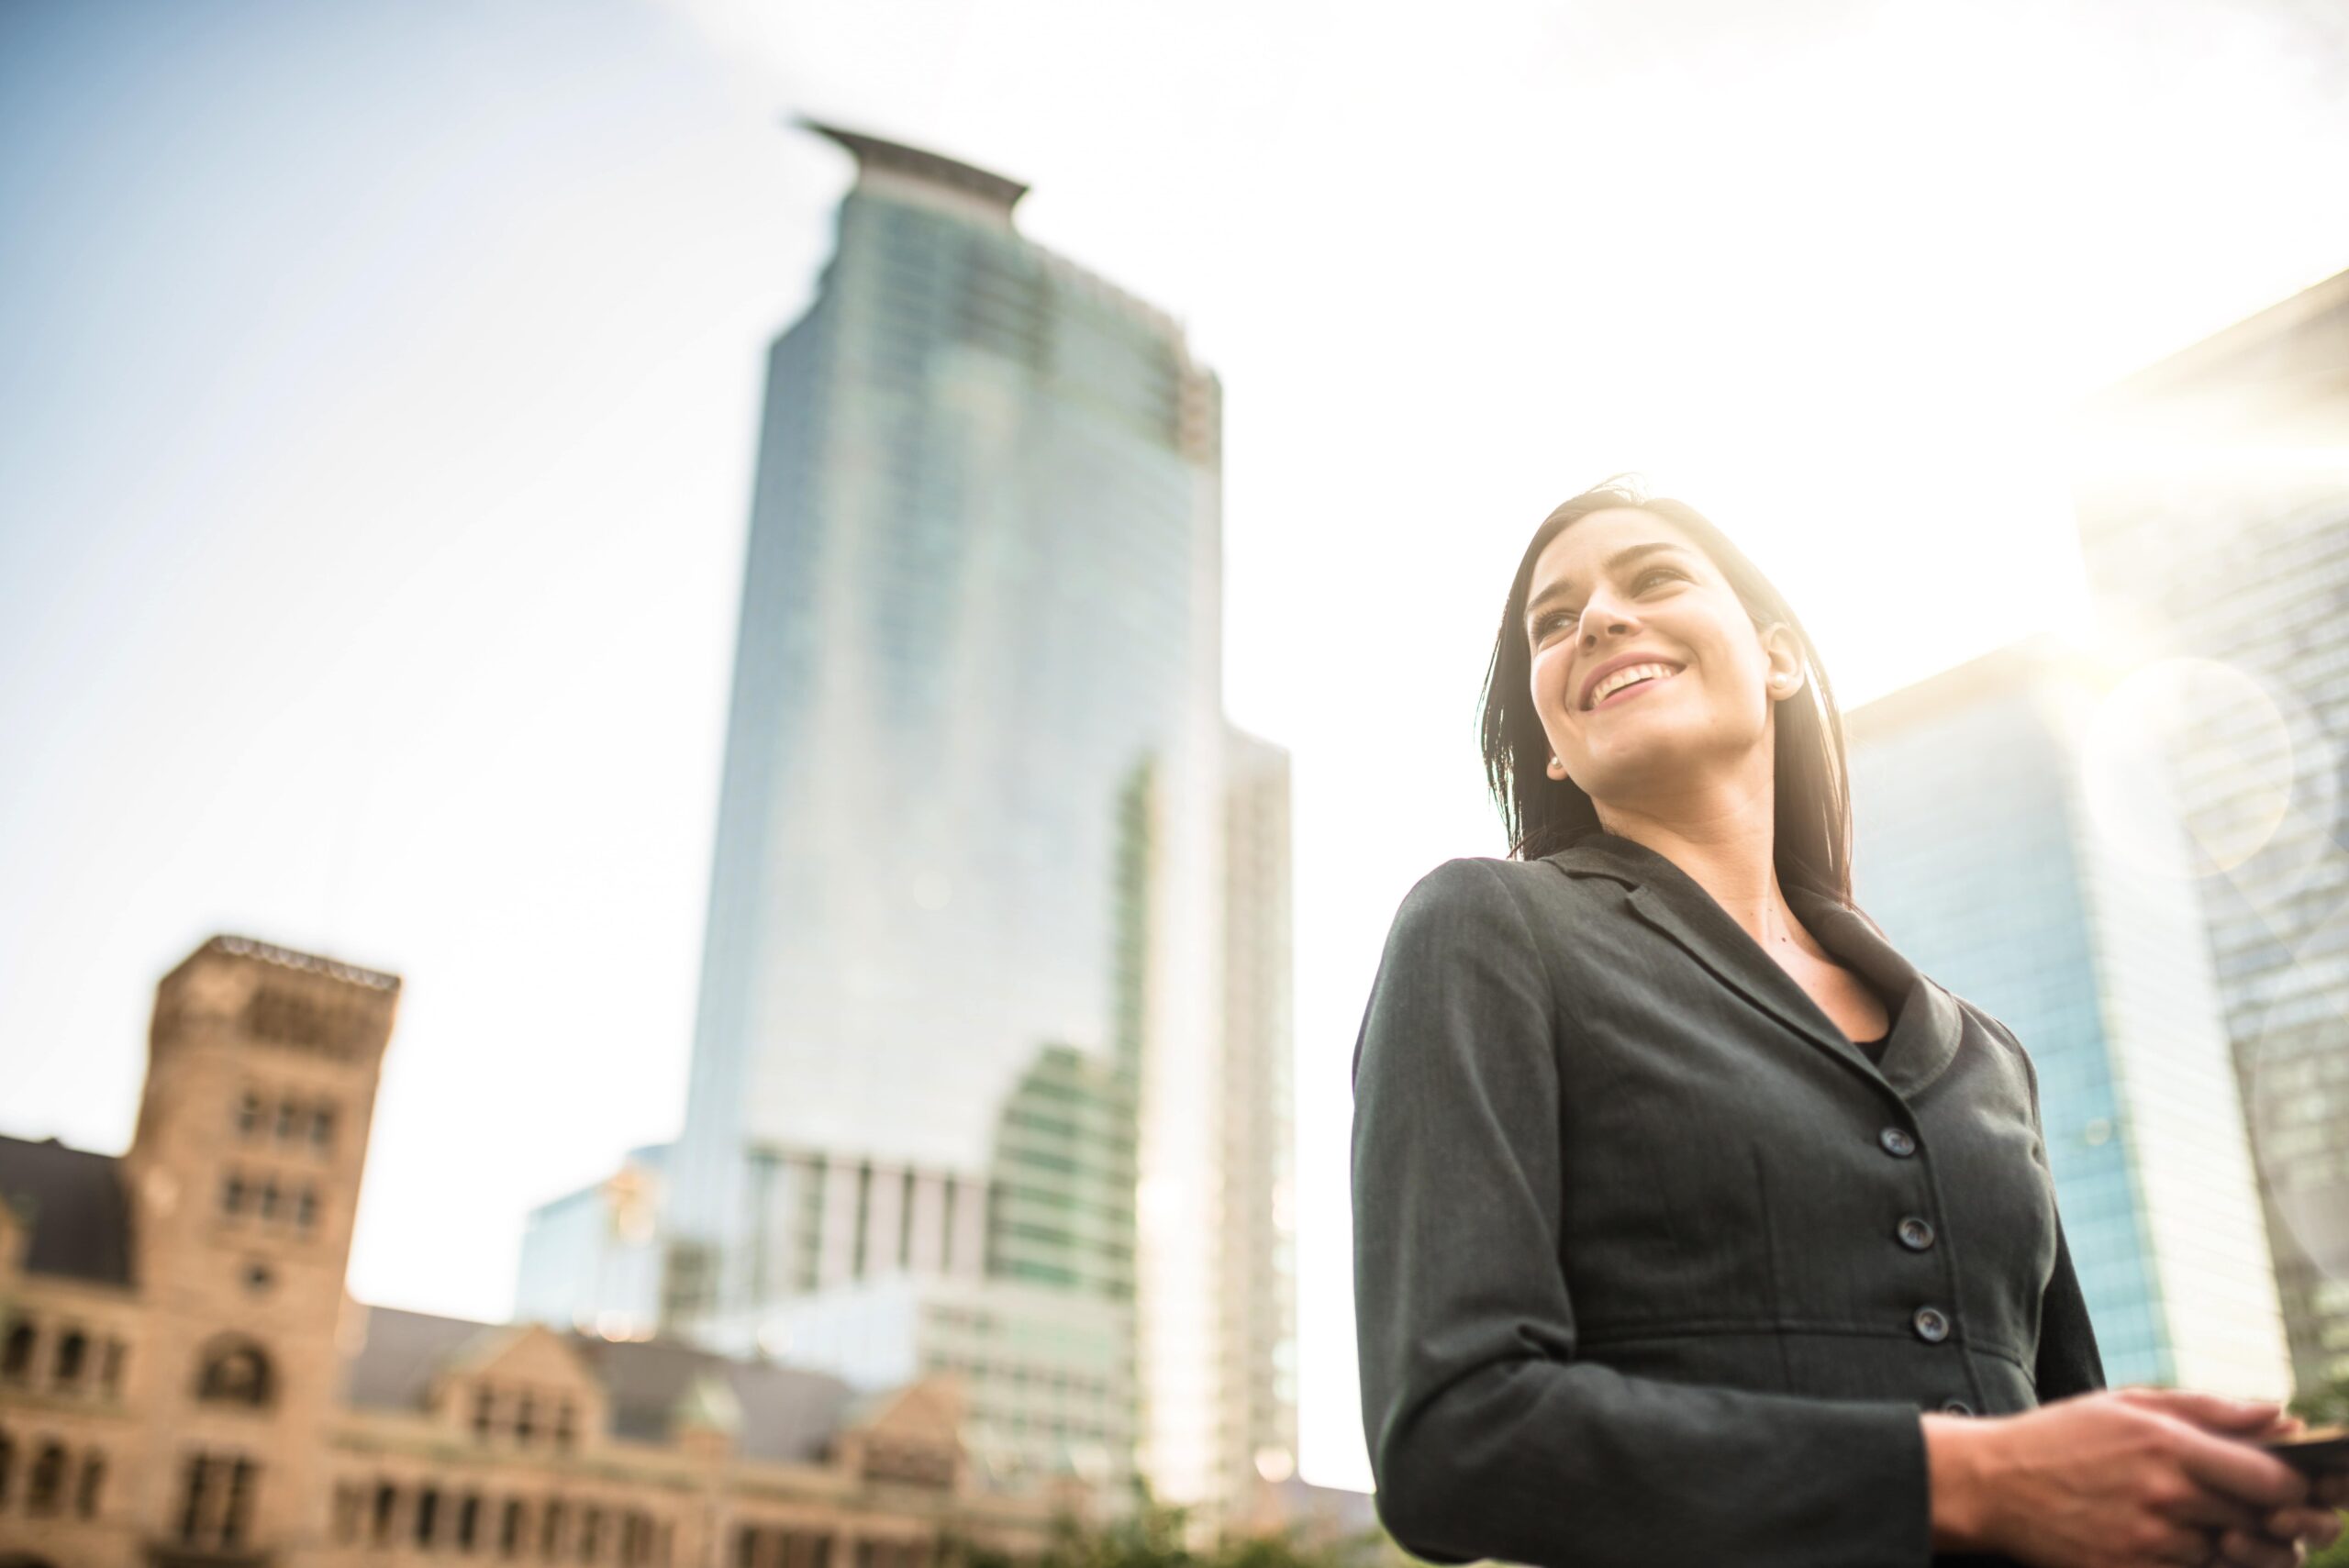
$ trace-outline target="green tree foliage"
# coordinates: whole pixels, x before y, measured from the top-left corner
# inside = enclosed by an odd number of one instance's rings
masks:
[[[1226,1535],[1204,1550],[1193,1544],[1188,1508],[1143,1501],[1127,1518],[1090,1526],[1064,1514],[1055,1521],[1051,1543],[1042,1553],[1021,1558],[966,1543],[948,1543],[940,1554],[941,1562],[965,1568],[1373,1568],[1400,1560],[1381,1530],[1373,1529],[1330,1543],[1308,1542],[1294,1531],[1272,1536]]]

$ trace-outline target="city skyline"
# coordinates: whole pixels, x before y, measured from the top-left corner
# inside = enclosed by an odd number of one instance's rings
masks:
[[[0,1130],[108,1151],[127,1144],[147,988],[203,937],[237,929],[403,973],[413,985],[354,1259],[354,1289],[387,1304],[495,1318],[525,1212],[676,1127],[707,871],[759,344],[806,300],[847,163],[791,149],[774,121],[791,105],[1008,169],[1038,185],[1037,236],[1175,310],[1230,384],[1228,706],[1240,723],[1294,744],[1297,797],[1300,1272],[1308,1476],[1359,1481],[1341,1259],[1342,1068],[1377,939],[1404,886],[1445,854],[1497,852],[1466,721],[1508,563],[1547,505],[1610,470],[1642,466],[1742,539],[1804,610],[1854,704],[2030,628],[2083,615],[2055,427],[2069,399],[2339,269],[2349,222],[2309,201],[2349,141],[2333,88],[2344,51],[2286,12],[2178,6],[2153,28],[2110,12],[1964,21],[1872,6],[1852,30],[1807,10],[1715,37],[1707,7],[1555,23],[1501,7],[1466,22],[1453,46],[1482,73],[1394,112],[1429,43],[1299,9],[1245,33],[1225,17],[1077,26],[1068,48],[1018,58],[1048,10],[1014,7],[889,44],[890,17],[796,15],[790,47],[722,6],[459,21],[453,10],[128,26],[123,13],[12,10],[0,183],[34,214],[0,319],[26,350],[1,373],[0,717],[23,759],[0,786]],[[1185,89],[1069,69],[1084,50],[1157,48],[1167,27]],[[1884,590],[1928,560],[1946,597],[1922,606]],[[1617,239],[1587,215],[1630,202],[1651,238]],[[450,1144],[481,1152],[462,1181],[433,1169]],[[566,1088],[551,1108],[526,1087],[558,1064]]]

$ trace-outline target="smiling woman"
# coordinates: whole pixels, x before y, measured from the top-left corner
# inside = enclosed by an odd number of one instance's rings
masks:
[[[1509,857],[1451,860],[1411,888],[1391,927],[1356,1042],[1352,1159],[1355,1301],[1364,1415],[1381,1519],[1403,1547],[1439,1563],[1486,1558],[1575,1567],[1733,1561],[1753,1568],[1916,1568],[1929,1562],[2108,1568],[2161,1562],[2282,1568],[2340,1526],[2316,1505],[2343,1499],[2245,1440],[2289,1429],[2277,1406],[2166,1389],[2110,1389],[2061,1219],[2032,1057],[2003,1022],[1922,974],[1852,900],[1852,831],[1841,720],[1809,639],[1780,594],[1695,510],[1612,484],[1567,501],[1541,524],[1517,568],[1486,677],[1483,758],[1509,835]]]
[[[1575,781],[1605,770],[1609,784],[1631,784],[1620,775],[1642,749],[1609,744],[1592,725],[1590,743],[1568,740],[1576,758],[1555,752],[1533,697],[1537,668],[1553,681],[1609,673],[1558,660],[1564,629],[1584,616],[1593,595],[1642,607],[1658,604],[1672,625],[1695,614],[1710,623],[1702,638],[1741,674],[1753,666],[1752,636],[1733,639],[1720,621],[1733,613],[1754,632],[1772,625],[1790,668],[1810,677],[1776,706],[1776,849],[1781,872],[1848,898],[1850,851],[1842,735],[1831,685],[1798,617],[1775,586],[1719,528],[1690,506],[1672,499],[1646,499],[1631,484],[1610,482],[1568,500],[1547,516],[1524,552],[1510,589],[1486,675],[1483,730],[1486,773],[1501,806],[1513,856],[1536,858],[1599,823],[1588,787]],[[1685,669],[1693,651],[1674,645],[1660,623],[1643,646],[1623,651],[1633,657],[1651,654]],[[1602,556],[1599,574],[1576,569],[1551,547],[1570,538],[1581,555]],[[1611,546],[1601,552],[1590,531],[1573,528],[1586,517],[1606,526]],[[1698,605],[1672,604],[1692,588],[1701,591]],[[1683,723],[1701,720],[1703,709],[1692,703]],[[1586,708],[1587,692],[1576,686],[1574,706]],[[1731,673],[1698,671],[1720,683]]]

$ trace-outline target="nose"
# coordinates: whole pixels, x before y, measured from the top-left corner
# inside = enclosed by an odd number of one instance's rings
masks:
[[[1602,595],[1595,594],[1586,604],[1578,620],[1578,644],[1585,651],[1598,645],[1598,636],[1593,626],[1604,627],[1609,634],[1619,634],[1630,628],[1631,623],[1626,612],[1614,606]]]

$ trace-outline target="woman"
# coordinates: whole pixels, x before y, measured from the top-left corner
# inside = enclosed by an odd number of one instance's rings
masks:
[[[1356,1046],[1353,1170],[1361,1389],[1381,1518],[1402,1546],[1434,1562],[1848,1568],[1975,1561],[2065,1568],[2147,1563],[2291,1564],[2336,1535],[2344,1484],[2310,1482],[2245,1440],[2298,1429],[2276,1406],[2155,1388],[2108,1391],[2045,1163],[2033,1064],[2004,1024],[1918,973],[1852,902],[1841,718],[1801,623],[1745,557],[1691,508],[1608,484],[1562,505],[1539,528],[1517,570],[1488,674],[1484,745],[1514,858],[1452,860],[1412,888],[1392,927]]]

